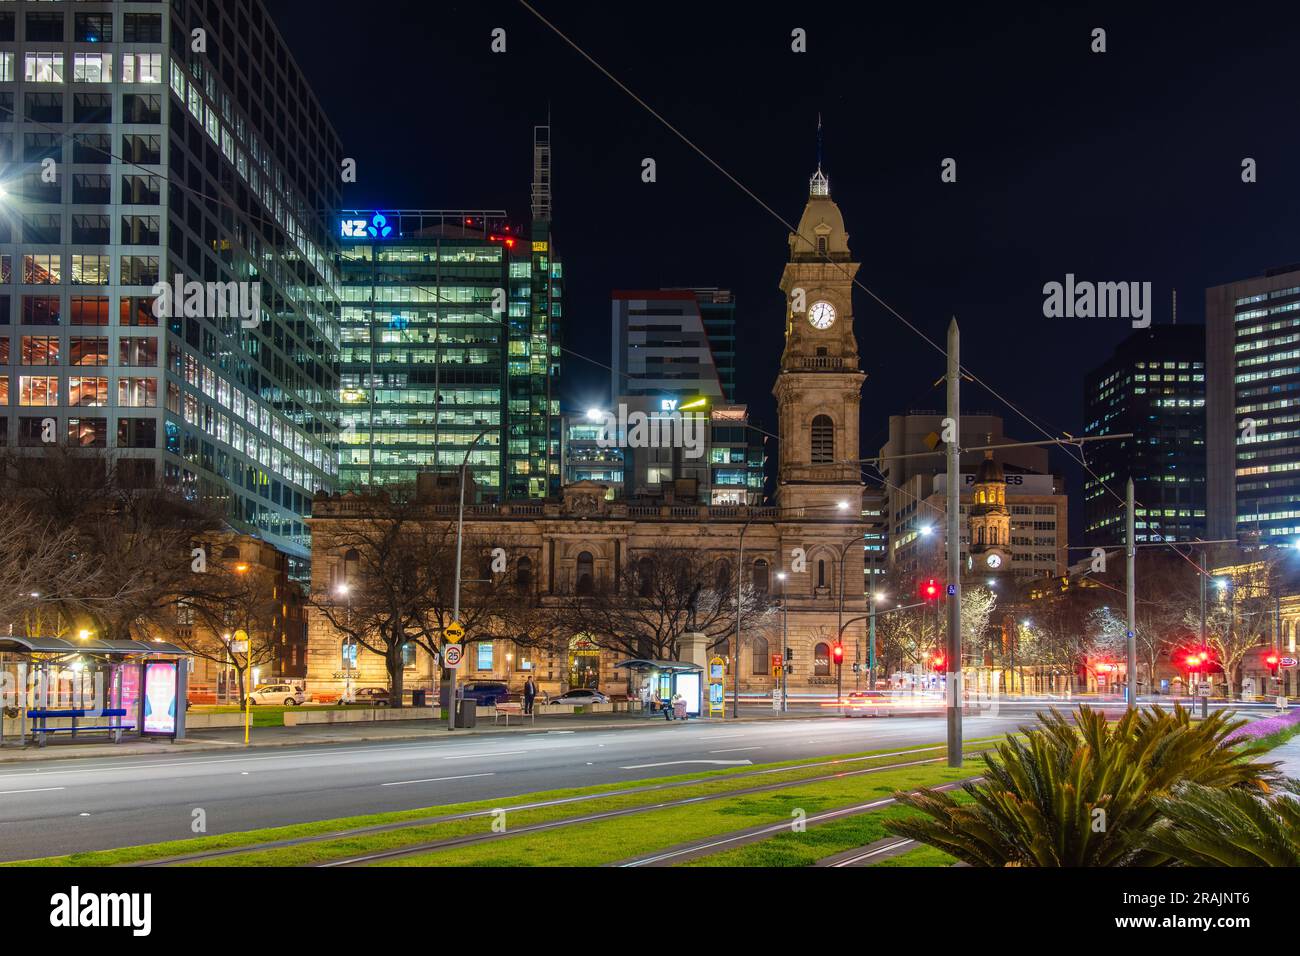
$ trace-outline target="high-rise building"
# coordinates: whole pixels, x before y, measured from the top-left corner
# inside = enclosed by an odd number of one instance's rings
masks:
[[[627,494],[659,494],[670,487],[677,494],[716,504],[759,503],[763,497],[765,455],[763,435],[750,426],[747,405],[735,402],[735,303],[730,291],[710,287],[617,292],[613,294],[611,384],[614,405],[654,416],[671,415],[679,408],[704,407],[705,436],[701,455],[686,454],[678,447],[626,448],[623,488]]]
[[[512,500],[547,496],[549,471],[559,476],[558,434],[558,416],[550,413],[560,360],[548,363],[552,328],[559,326],[561,263],[535,247],[550,240],[532,240],[500,210],[356,210],[341,216],[338,269],[342,279],[340,395],[344,421],[340,469],[344,487],[413,482],[420,471],[453,471],[466,460],[482,495]],[[545,306],[534,315],[539,299]]]
[[[0,13],[0,150],[7,163],[0,214],[0,445],[37,446],[55,441],[111,451],[127,481],[161,483],[221,511],[235,528],[255,533],[289,554],[291,577],[302,578],[310,552],[306,524],[314,491],[334,487],[338,282],[325,209],[338,208],[340,141],[260,1],[230,0],[219,4],[174,0],[170,3],[6,3]]]
[[[1207,508],[1210,539],[1233,538],[1242,532],[1257,533],[1263,544],[1291,544],[1300,533],[1300,346],[1300,264],[1268,271],[1262,276],[1210,288],[1206,292],[1207,451]]]
[[[1206,537],[1205,327],[1169,324],[1135,331],[1118,346],[1111,358],[1087,374],[1085,381],[1085,436],[1130,434],[1134,437],[1089,443],[1085,451],[1091,473],[1084,481],[1084,542],[1090,546],[1112,546],[1125,543],[1127,479],[1134,478],[1135,538],[1137,542],[1184,541]]]
[[[361,210],[343,213],[338,226],[342,246],[337,263],[342,282],[340,393],[344,428],[341,436],[340,481],[347,488],[413,482],[420,471],[455,470],[466,458],[476,486],[495,498],[508,497],[505,430],[509,427],[507,383],[511,337],[506,312],[526,313],[531,282],[527,238],[512,235],[503,210]]]

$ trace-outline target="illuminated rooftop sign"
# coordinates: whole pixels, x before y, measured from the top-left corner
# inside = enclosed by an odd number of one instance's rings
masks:
[[[384,214],[376,211],[369,220],[362,218],[344,218],[340,220],[340,238],[388,238],[392,232],[392,227]]]

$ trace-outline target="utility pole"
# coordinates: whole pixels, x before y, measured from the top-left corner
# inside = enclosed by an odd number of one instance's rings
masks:
[[[786,574],[783,570],[778,576],[782,584],[782,608],[783,620],[781,666],[781,684],[782,704],[781,709],[783,713],[788,712],[788,685],[787,681],[788,665],[788,599],[786,591]]]
[[[1135,538],[1135,517],[1134,484],[1131,477],[1127,480],[1126,497],[1126,533],[1127,555],[1126,561],[1127,579],[1127,636],[1126,643],[1127,665],[1127,679],[1126,702],[1129,707],[1137,707],[1136,636],[1135,606],[1136,602],[1135,562],[1136,551]]]
[[[947,445],[947,478],[946,499],[948,575],[947,696],[947,753],[949,767],[961,767],[963,758],[962,721],[963,697],[961,683],[962,673],[960,551],[960,358],[960,333],[954,316],[948,328],[947,353],[947,412],[952,430],[952,439]]]
[[[869,636],[868,659],[868,684],[867,688],[870,692],[875,690],[875,680],[874,675],[876,643],[876,612],[877,594],[874,580],[872,581],[872,589],[869,595]]]
[[[459,624],[459,616],[462,576],[462,554],[465,482],[468,460],[477,444],[492,428],[489,427],[482,430],[469,445],[464,455],[460,469],[458,515],[457,525],[454,599],[452,620],[454,624]],[[448,717],[448,728],[453,731],[456,727],[456,681],[458,667],[447,668],[444,663],[444,669],[449,672]],[[443,649],[444,655],[446,645],[444,639]]]
[[[743,524],[739,534],[736,597],[736,615],[735,638],[732,656],[733,660],[733,689],[732,718],[738,720],[741,628],[742,591],[744,560],[743,540],[752,516]]]

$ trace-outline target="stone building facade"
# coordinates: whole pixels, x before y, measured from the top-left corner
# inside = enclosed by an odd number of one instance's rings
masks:
[[[866,679],[852,667],[867,660],[864,579],[863,479],[858,448],[860,390],[866,375],[859,369],[851,291],[855,272],[842,217],[820,168],[811,180],[805,211],[789,241],[789,259],[779,284],[785,296],[785,344],[774,389],[780,417],[777,498],[772,505],[720,505],[608,500],[603,483],[579,482],[564,486],[560,500],[475,504],[466,506],[465,536],[480,542],[499,541],[509,554],[508,571],[544,604],[589,586],[611,586],[642,551],[667,546],[688,547],[735,568],[768,600],[766,611],[742,622],[739,652],[722,640],[714,649],[728,658],[728,691],[738,665],[741,692],[767,693],[780,684],[772,668],[787,630],[791,664],[787,677],[790,693],[834,692],[839,677],[846,693]],[[553,693],[575,686],[594,686],[616,695],[630,686],[614,654],[594,648],[577,635],[554,635],[558,651],[538,654],[503,637],[468,647],[457,680],[504,680],[517,689],[531,671],[543,691]],[[317,496],[311,518],[313,590],[316,600],[344,601],[335,585],[346,577],[348,556],[337,545],[344,528],[373,506],[373,499],[347,494]],[[346,678],[343,637],[318,613],[311,614],[308,691],[324,697],[341,694]],[[418,650],[407,657],[406,687],[433,686],[440,676],[433,660]],[[353,673],[354,686],[385,686],[384,660],[361,649]],[[456,503],[431,493],[426,506],[430,521],[455,521]],[[842,638],[843,655],[838,674],[833,649]]]

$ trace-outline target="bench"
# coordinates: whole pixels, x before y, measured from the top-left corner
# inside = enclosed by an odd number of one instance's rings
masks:
[[[523,716],[529,716],[535,725],[535,712],[528,714],[524,714],[524,709],[522,704],[517,702],[511,703],[502,702],[496,704],[494,708],[494,724],[498,722],[499,718],[505,716],[506,726],[509,726],[509,719],[510,715]]]
[[[128,712],[123,708],[114,709],[109,708],[97,712],[80,709],[54,710],[27,710],[27,717],[36,722],[30,731],[40,747],[45,747],[48,735],[68,731],[74,738],[78,732],[107,732],[112,736],[114,743],[120,743],[123,731],[133,729],[133,724],[123,723],[95,726],[79,726],[76,721],[87,717],[124,718]],[[73,724],[69,727],[48,727],[46,721],[52,718],[70,718]]]

